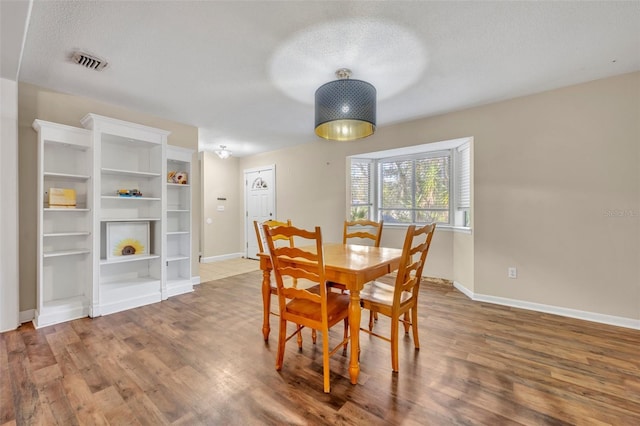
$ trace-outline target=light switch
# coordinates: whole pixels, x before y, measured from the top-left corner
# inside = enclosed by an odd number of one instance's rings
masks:
[[[217,207],[217,211],[223,211],[225,210],[225,206],[224,205],[220,205],[218,206]]]

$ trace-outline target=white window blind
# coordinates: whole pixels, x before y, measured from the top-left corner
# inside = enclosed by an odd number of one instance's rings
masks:
[[[351,165],[351,191],[350,195],[351,201],[351,211],[350,216],[351,220],[360,219],[371,219],[372,193],[372,161],[365,159],[353,159]]]
[[[457,188],[456,192],[457,200],[457,208],[470,208],[470,202],[471,198],[470,189],[470,145],[467,143],[457,148],[457,152],[456,183]]]

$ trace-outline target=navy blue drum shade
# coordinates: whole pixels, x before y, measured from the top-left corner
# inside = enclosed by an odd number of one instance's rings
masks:
[[[347,79],[339,79],[320,86],[315,92],[315,133],[320,137],[331,140],[348,141],[367,137],[374,133],[376,125],[376,88],[366,81]]]

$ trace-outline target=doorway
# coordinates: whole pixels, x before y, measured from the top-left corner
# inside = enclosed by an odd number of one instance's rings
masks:
[[[246,208],[245,223],[245,244],[246,250],[245,257],[252,259],[258,259],[257,254],[259,250],[257,239],[253,222],[257,221],[260,223],[268,220],[277,218],[276,212],[275,193],[275,165],[271,165],[258,168],[245,170],[244,172],[245,184],[245,204]]]

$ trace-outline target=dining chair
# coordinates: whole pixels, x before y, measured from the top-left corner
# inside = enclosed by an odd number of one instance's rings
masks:
[[[364,219],[349,221],[345,220],[343,227],[343,244],[353,243],[356,244],[360,244],[364,243],[378,247],[380,246],[383,224],[382,220],[378,222]],[[346,287],[344,284],[333,282],[326,283],[329,287],[338,289],[345,293]]]
[[[258,244],[259,252],[264,254],[265,250],[265,237],[263,233],[262,227],[259,222],[254,220],[254,227]],[[274,220],[268,220],[262,223],[271,228],[281,226],[292,226],[292,221],[288,218],[286,222]],[[277,235],[273,236],[273,241],[286,242],[290,247],[294,247],[294,238],[282,235]],[[270,287],[271,295],[277,295],[277,288],[272,282]],[[312,340],[315,345],[317,339],[315,329],[312,332]],[[270,311],[270,315],[278,316],[278,312]],[[264,310],[268,309],[266,304],[262,304]],[[294,280],[294,287],[298,284],[294,278]],[[268,251],[268,246],[266,250]]]
[[[261,253],[265,252],[265,248],[264,243],[265,242],[261,224],[255,220],[253,221],[259,250]],[[286,222],[274,220],[269,220],[262,222],[270,227],[283,226],[292,226],[292,222],[288,218]],[[280,235],[276,235],[273,240],[282,241],[288,241],[289,245],[293,246],[294,242],[292,238],[290,238]]]
[[[268,246],[276,281],[279,306],[279,332],[276,362],[276,370],[280,371],[283,366],[285,347],[286,342],[296,335],[300,336],[302,330],[305,326],[322,332],[324,393],[330,393],[330,378],[329,357],[342,347],[345,355],[349,339],[348,315],[349,295],[328,291],[326,286],[324,258],[320,226],[311,231],[290,226],[270,228],[266,225],[262,225]],[[331,349],[329,345],[329,330],[341,320],[344,324],[344,331],[342,341]],[[301,246],[310,246],[314,249],[307,250],[296,246],[276,246],[274,237],[279,235],[299,239],[305,243]],[[287,321],[296,324],[296,330],[287,336]],[[293,279],[298,281],[297,287],[292,286]],[[298,336],[298,348],[302,349],[300,338]],[[295,264],[290,263],[293,258],[297,259]],[[286,276],[292,280],[285,280]],[[312,292],[307,288],[313,288]]]
[[[376,247],[380,246],[383,224],[382,220],[378,222],[369,220],[361,219],[362,220],[344,221],[343,234],[343,244],[347,244],[351,240],[358,238],[359,239],[367,239],[372,240],[371,243]]]
[[[368,329],[361,328],[362,331],[391,343],[391,356],[392,368],[393,372],[398,372],[398,345],[399,323],[403,323],[406,335],[412,329],[415,349],[419,351],[418,322],[418,316],[417,312],[419,289],[423,270],[436,226],[435,224],[429,224],[421,227],[409,226],[405,239],[400,263],[394,284],[388,284],[378,281],[373,281],[365,285],[360,294],[362,308],[370,310]],[[391,318],[391,328],[390,337],[378,334],[373,331],[374,315],[378,313]]]

